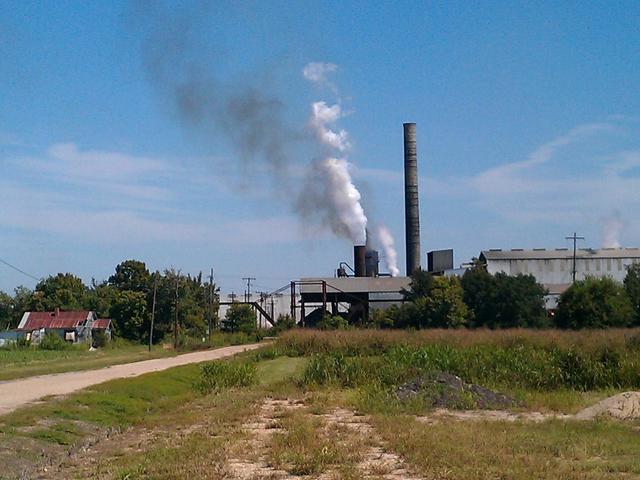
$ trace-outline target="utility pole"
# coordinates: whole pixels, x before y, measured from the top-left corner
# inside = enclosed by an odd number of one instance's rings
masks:
[[[573,258],[572,279],[572,283],[575,283],[576,279],[576,250],[577,240],[583,240],[586,238],[582,236],[577,236],[577,232],[574,232],[573,236],[568,236],[564,238],[567,240],[573,240]]]
[[[149,353],[152,348],[155,313],[156,306],[157,288],[157,271],[154,275],[154,288],[153,292],[152,311],[150,328],[149,345]]]
[[[209,341],[211,340],[212,330],[212,324],[213,296],[213,268],[211,268],[209,279],[209,297],[208,320],[208,335]]]
[[[177,349],[178,345],[178,318],[179,312],[178,314],[179,304],[179,282],[180,270],[176,274],[175,298],[175,308],[174,331],[174,349],[178,350]]]
[[[245,302],[249,302],[251,298],[251,281],[255,281],[257,279],[254,277],[243,277],[242,279],[246,281],[247,283],[247,289],[245,295]]]
[[[237,294],[236,294],[232,291],[228,296],[231,300],[231,302],[235,302],[235,300],[237,296]]]

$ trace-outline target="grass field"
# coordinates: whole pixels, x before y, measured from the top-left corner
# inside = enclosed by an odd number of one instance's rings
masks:
[[[606,332],[480,332],[475,338],[468,332],[288,332],[270,346],[209,367],[193,365],[96,386],[65,398],[22,409],[0,418],[0,460],[12,479],[37,471],[40,478],[172,479],[177,478],[304,478],[377,479],[595,479],[640,478],[640,422],[601,418],[585,421],[552,417],[557,414],[572,413],[621,390],[638,388],[637,330]],[[454,416],[437,416],[428,401],[401,402],[393,393],[399,384],[430,369],[452,369],[465,380],[500,390],[519,399],[514,413],[548,412],[549,418],[534,422],[523,417],[515,420],[462,419]],[[543,383],[522,380],[551,361],[561,381]]]

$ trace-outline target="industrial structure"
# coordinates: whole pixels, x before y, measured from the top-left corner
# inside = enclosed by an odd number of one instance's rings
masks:
[[[487,271],[492,274],[502,272],[508,275],[530,274],[550,292],[547,298],[547,308],[552,309],[556,307],[560,294],[571,285],[574,275],[576,280],[582,280],[589,276],[596,277],[610,277],[617,281],[622,282],[626,276],[627,268],[634,263],[640,262],[640,248],[614,248],[592,249],[578,249],[574,251],[565,247],[553,250],[541,249],[516,249],[508,250],[494,249],[480,252],[479,260],[486,265]]]
[[[394,304],[399,305],[404,301],[403,291],[409,288],[411,275],[421,267],[418,174],[416,123],[405,123],[403,127],[404,155],[405,244],[406,248],[406,277],[395,277],[380,272],[379,263],[379,252],[365,245],[354,245],[352,266],[347,262],[341,262],[336,272],[336,277],[305,278],[291,283],[289,296],[291,300],[291,314],[301,325],[313,325],[326,314],[347,316],[350,321],[358,321],[367,318],[371,309],[386,308]],[[451,254],[451,265],[445,268],[452,268],[452,251]]]
[[[313,326],[327,314],[344,316],[351,322],[366,320],[371,310],[387,308],[392,305],[401,305],[404,301],[404,293],[410,286],[412,274],[421,268],[421,256],[417,144],[415,123],[404,123],[403,127],[404,159],[405,250],[406,254],[406,276],[394,276],[380,271],[380,253],[369,245],[354,245],[352,259],[340,262],[333,277],[320,277],[302,278],[269,293],[250,298],[250,293],[243,299],[230,295],[221,301],[219,315],[223,315],[227,308],[234,303],[244,303],[252,305],[258,313],[259,325],[274,324],[278,316],[287,313],[301,326]],[[427,253],[428,272],[438,275],[448,275],[453,271],[453,250],[440,250]]]
[[[404,133],[404,162],[405,218],[406,262],[406,275],[411,276],[414,271],[420,268],[420,236],[418,180],[417,157],[416,123],[406,123],[403,125]]]

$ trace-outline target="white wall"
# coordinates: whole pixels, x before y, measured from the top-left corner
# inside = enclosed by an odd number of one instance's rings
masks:
[[[493,260],[488,260],[487,269],[492,274],[503,272],[509,275],[532,274],[540,284],[568,284],[572,282],[573,261],[571,257],[564,259]],[[639,259],[627,258],[576,258],[576,279],[581,280],[588,276],[609,276],[620,282],[624,280],[626,273],[626,267]]]

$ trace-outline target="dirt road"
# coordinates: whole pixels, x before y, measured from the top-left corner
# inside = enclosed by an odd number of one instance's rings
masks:
[[[101,369],[39,376],[16,380],[0,382],[0,416],[46,396],[68,394],[89,386],[115,379],[133,377],[146,373],[155,372],[178,366],[228,357],[244,351],[251,350],[264,346],[264,343],[227,347],[211,350],[185,354],[174,357],[149,360],[111,366]]]

